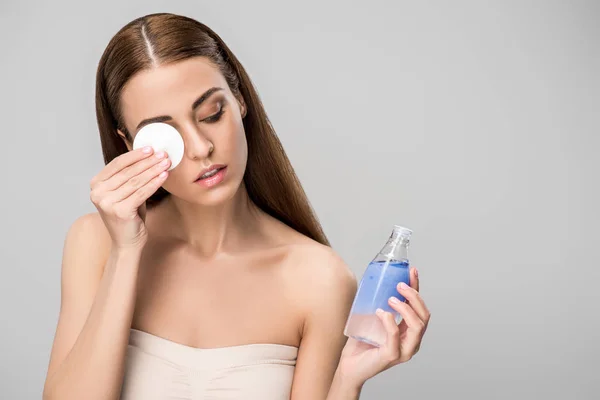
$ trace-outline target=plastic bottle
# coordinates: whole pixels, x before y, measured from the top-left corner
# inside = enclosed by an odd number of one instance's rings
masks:
[[[376,314],[376,310],[380,308],[393,314],[397,323],[401,322],[402,316],[391,308],[387,301],[392,295],[404,303],[405,299],[397,290],[397,286],[401,281],[410,286],[408,248],[412,233],[411,229],[395,225],[387,242],[368,266],[360,282],[344,331],[345,335],[378,347],[384,345],[386,340],[386,331],[381,321]]]

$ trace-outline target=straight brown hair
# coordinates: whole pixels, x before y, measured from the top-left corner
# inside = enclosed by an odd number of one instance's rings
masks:
[[[204,24],[188,17],[165,13],[156,13],[137,18],[121,28],[109,42],[99,62],[96,78],[96,113],[105,164],[129,150],[116,130],[121,129],[130,140],[131,136],[125,129],[120,111],[120,95],[123,87],[134,74],[143,70],[193,57],[205,57],[217,67],[225,78],[233,94],[245,102],[247,111],[243,120],[248,146],[248,160],[243,180],[251,201],[264,211],[299,232],[325,245],[330,245],[286,154],[268,118],[257,92],[244,68],[220,37]],[[157,204],[170,193],[161,188],[146,201],[149,208]]]

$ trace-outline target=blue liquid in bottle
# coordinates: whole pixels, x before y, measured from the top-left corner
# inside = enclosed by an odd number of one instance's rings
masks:
[[[389,306],[388,299],[393,296],[404,302],[405,298],[398,293],[397,286],[400,282],[410,283],[407,249],[412,231],[396,225],[386,244],[368,266],[360,282],[344,331],[345,335],[378,347],[385,344],[386,338],[385,328],[376,314],[376,310],[380,308],[393,314],[397,324],[401,321],[401,315]]]

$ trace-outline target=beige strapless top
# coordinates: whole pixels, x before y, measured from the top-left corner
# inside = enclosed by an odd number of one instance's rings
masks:
[[[297,347],[279,344],[253,344],[204,349],[187,346],[135,329],[131,329],[126,359],[124,380],[121,395],[121,400],[164,400],[168,399],[191,400],[201,399],[222,400],[226,399],[263,400],[289,400],[298,351]]]

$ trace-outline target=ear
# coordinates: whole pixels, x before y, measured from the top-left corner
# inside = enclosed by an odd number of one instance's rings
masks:
[[[241,95],[237,97],[237,98],[240,109],[240,111],[242,119],[245,118],[245,117],[247,113],[247,107],[245,102],[242,96]]]
[[[127,137],[128,136],[119,129],[117,129],[117,133],[121,138],[125,144],[128,150],[131,151],[133,147],[133,145],[129,140]]]

